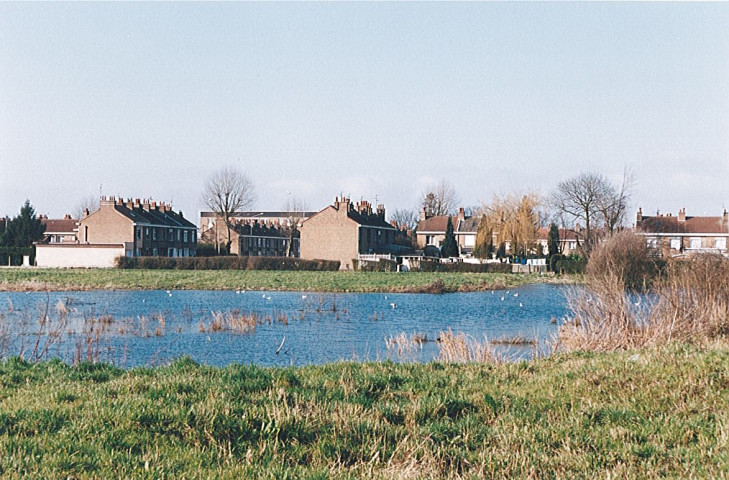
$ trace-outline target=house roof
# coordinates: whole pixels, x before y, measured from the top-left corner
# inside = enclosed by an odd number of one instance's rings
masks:
[[[455,229],[456,233],[477,233],[480,222],[480,217],[469,217],[462,220],[459,220],[456,228]]]
[[[245,211],[243,212],[236,212],[231,215],[232,218],[276,218],[287,219],[293,214],[288,211]],[[203,211],[199,214],[201,218],[215,218],[220,216],[218,213],[210,211]],[[303,212],[295,212],[295,215],[307,218],[317,213],[315,212],[301,211]]]
[[[135,203],[129,202],[123,202],[121,198],[109,197],[111,198],[101,200],[100,209],[112,207],[116,211],[134,223],[172,227],[197,228],[196,225],[192,223],[183,217],[182,213],[174,212],[169,205],[145,202],[141,203],[137,200]]]
[[[418,223],[417,230],[418,233],[432,232],[445,233],[449,216],[445,215],[438,215],[422,220]],[[455,234],[473,233],[477,232],[480,221],[480,217],[467,217],[460,221],[457,216],[451,216],[451,222]]]
[[[347,214],[348,217],[356,222],[361,225],[366,226],[381,228],[385,229],[396,230],[392,225],[388,223],[381,217],[375,213],[370,214],[357,212],[356,210],[349,210]]]
[[[686,216],[684,221],[680,221],[678,216],[667,215],[667,216],[660,215],[658,216],[644,216],[641,221],[636,224],[637,229],[645,233],[672,233],[705,234],[729,233],[729,222],[725,221],[724,216],[700,216],[694,217]]]
[[[575,231],[569,229],[565,229],[559,228],[559,237],[561,241],[573,241],[577,240],[577,235]],[[537,235],[538,239],[543,240],[548,239],[549,235],[549,228],[543,228],[538,228]]]
[[[68,218],[60,219],[50,219],[44,218],[40,220],[45,227],[45,234],[73,233],[78,230],[78,226],[79,224],[78,220]]]
[[[448,219],[450,217],[443,215],[438,215],[426,219],[419,222],[417,228],[417,232],[444,232],[446,231]],[[450,216],[452,225],[455,231],[456,228],[457,218],[451,217]]]

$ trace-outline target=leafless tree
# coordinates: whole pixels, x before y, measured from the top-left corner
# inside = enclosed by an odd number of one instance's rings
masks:
[[[397,228],[401,228],[404,226],[407,230],[412,231],[416,228],[418,221],[419,217],[413,210],[407,209],[396,209],[390,216],[390,221],[396,222]]]
[[[560,183],[551,198],[551,202],[557,215],[561,215],[574,228],[577,223],[584,222],[584,231],[579,231],[575,229],[578,239],[582,239],[581,248],[587,255],[597,239],[596,230],[602,228],[611,235],[624,221],[633,182],[631,173],[627,168],[624,173],[623,184],[618,187],[610,183],[608,179],[599,173],[582,173],[570,179]]]
[[[79,202],[75,207],[73,211],[73,217],[76,219],[82,219],[87,208],[89,212],[95,212],[99,207],[99,197],[95,195],[91,194],[82,198]]]
[[[426,188],[423,194],[422,198],[421,206],[425,208],[428,216],[447,215],[453,215],[455,213],[459,199],[453,186],[445,180],[440,181]]]
[[[634,187],[634,177],[632,171],[627,167],[625,167],[621,185],[617,186],[611,185],[605,190],[606,194],[601,197],[598,202],[598,208],[603,219],[605,228],[611,236],[624,223],[630,198]]]
[[[289,234],[289,240],[288,242],[286,256],[293,256],[293,244],[296,232],[298,232],[299,227],[304,218],[304,213],[308,210],[309,206],[304,200],[297,197],[289,197],[286,202],[284,207],[284,211],[287,212],[287,218]]]
[[[231,242],[231,218],[233,214],[250,207],[256,199],[253,182],[247,176],[234,167],[226,166],[214,172],[208,179],[203,194],[202,202],[222,219],[227,228],[226,252],[230,252]]]

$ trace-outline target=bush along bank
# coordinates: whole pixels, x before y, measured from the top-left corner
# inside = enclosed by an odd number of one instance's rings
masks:
[[[237,256],[216,256],[214,257],[190,257],[186,258],[154,257],[119,257],[116,262],[117,268],[123,269],[178,270],[275,270],[298,271],[339,271],[340,262],[328,260],[307,260],[291,257],[259,257]]]

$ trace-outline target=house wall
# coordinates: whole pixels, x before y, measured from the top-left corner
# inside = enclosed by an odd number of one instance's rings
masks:
[[[441,247],[445,239],[445,234],[428,234],[416,232],[416,238],[418,249],[422,249],[429,245],[434,245],[439,248]],[[427,244],[427,237],[433,237],[431,242]]]
[[[358,250],[359,226],[356,222],[347,217],[347,207],[343,205],[338,210],[330,206],[303,222],[300,231],[300,248],[301,258],[312,260],[316,259],[331,260],[339,260],[341,264],[340,269],[352,269],[352,260],[357,258]]]
[[[132,221],[114,209],[113,203],[109,204],[102,202],[98,210],[80,221],[78,237],[81,243],[92,244],[120,244],[126,242],[133,242],[134,238],[134,230]]]
[[[38,267],[57,268],[110,268],[114,267],[116,258],[125,254],[124,245],[68,245],[58,244],[52,245],[36,244],[36,264]]]

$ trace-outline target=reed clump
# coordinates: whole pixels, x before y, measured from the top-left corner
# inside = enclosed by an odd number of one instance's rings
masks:
[[[397,357],[410,356],[422,350],[422,345],[428,342],[428,338],[426,334],[419,333],[415,333],[410,336],[403,332],[400,334],[386,338],[385,342],[388,353],[392,353],[397,354]]]
[[[574,290],[568,297],[571,313],[558,332],[557,349],[569,351],[577,350],[604,351],[635,349],[663,345],[673,341],[688,342],[705,342],[726,336],[729,331],[729,259],[719,255],[701,254],[688,259],[674,260],[665,265],[661,272],[642,284],[649,287],[638,292],[625,288],[628,283],[617,268],[590,275],[586,289]]]
[[[479,341],[471,336],[462,333],[454,334],[450,329],[446,332],[441,332],[437,341],[438,345],[438,360],[449,363],[482,363],[491,364],[500,363],[500,359],[485,336],[483,342]]]
[[[242,313],[237,310],[225,312],[217,311],[211,311],[212,320],[208,328],[208,332],[220,332],[224,331],[244,334],[247,333],[254,333],[258,324],[263,324],[263,319],[255,314],[248,314]],[[201,332],[205,327],[201,326]]]

